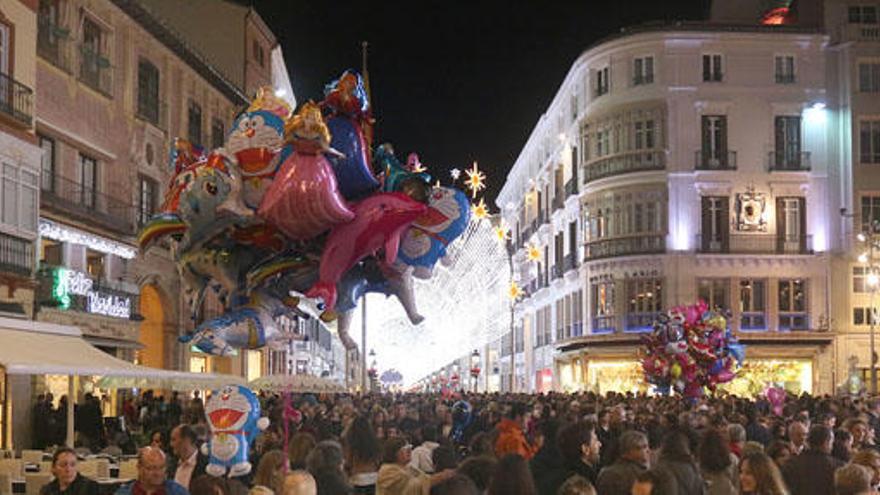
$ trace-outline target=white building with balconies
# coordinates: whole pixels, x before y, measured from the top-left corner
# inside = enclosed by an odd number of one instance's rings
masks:
[[[741,18],[728,19],[723,5],[713,6],[713,21],[630,28],[589,48],[575,61],[546,112],[542,115],[509,173],[497,203],[515,239],[515,277],[527,292],[515,309],[516,363],[524,362],[522,382],[527,390],[626,390],[644,387],[637,355],[641,334],[651,331],[655,316],[673,306],[703,300],[730,312],[729,326],[747,346],[746,372],[731,387],[741,394],[772,381],[797,391],[830,392],[846,375],[845,351],[838,350],[832,279],[832,262],[848,250],[840,208],[852,203],[852,150],[858,150],[843,84],[859,72],[844,70],[846,52],[856,50],[863,63],[880,55],[880,42],[849,37],[852,22],[847,2],[825,1],[823,10],[803,2],[800,23],[776,26],[762,24],[745,3]],[[529,251],[539,251],[539,261],[529,261]]]

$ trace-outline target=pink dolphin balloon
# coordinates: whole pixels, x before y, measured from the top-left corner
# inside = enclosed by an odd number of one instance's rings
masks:
[[[335,226],[329,234],[321,257],[318,282],[306,293],[307,297],[322,298],[325,304],[325,311],[333,311],[336,303],[336,286],[343,274],[353,267],[356,263],[367,256],[376,254],[379,250],[384,248],[384,263],[388,268],[396,260],[400,239],[403,232],[415,220],[427,211],[427,206],[401,193],[377,193],[354,205],[355,218],[351,222]]]
[[[350,221],[354,218],[354,214],[347,206],[339,191],[335,175],[331,166],[322,154],[308,154],[295,151],[282,165],[260,204],[258,215],[277,228],[290,238],[300,240],[313,238],[334,225]]]

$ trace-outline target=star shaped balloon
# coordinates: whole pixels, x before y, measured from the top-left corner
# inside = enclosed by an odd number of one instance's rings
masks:
[[[482,197],[477,204],[473,204],[471,207],[473,217],[478,220],[483,220],[489,216],[488,208]]]
[[[528,246],[527,255],[527,261],[537,262],[541,260],[541,252],[539,247],[533,244]]]
[[[475,199],[478,193],[487,187],[485,183],[486,178],[485,174],[479,170],[477,162],[474,162],[471,169],[466,170],[467,178],[465,182],[466,187],[471,190],[472,196]]]
[[[518,285],[515,281],[511,281],[508,291],[508,296],[514,301],[522,297],[523,293],[522,289]]]
[[[453,181],[457,181],[461,175],[461,171],[457,168],[453,168],[450,172]]]
[[[499,242],[504,243],[510,239],[510,231],[502,221],[498,226],[494,227],[494,233],[496,238]]]

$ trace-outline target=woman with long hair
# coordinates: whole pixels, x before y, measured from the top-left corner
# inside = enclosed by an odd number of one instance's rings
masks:
[[[344,433],[342,440],[346,466],[349,476],[349,481],[357,494],[371,495],[375,493],[375,489],[378,472],[378,465],[381,455],[380,444],[370,423],[365,416],[357,416]]]
[[[741,463],[740,470],[740,495],[788,495],[788,491],[780,472],[776,465],[769,456],[759,453],[755,453],[744,458]]]
[[[279,450],[270,450],[261,457],[254,476],[253,481],[253,486],[263,486],[271,490],[276,494],[280,494],[283,487],[285,472],[285,468],[288,461],[283,452]]]

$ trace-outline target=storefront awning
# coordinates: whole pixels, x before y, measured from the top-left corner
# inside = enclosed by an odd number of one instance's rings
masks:
[[[148,388],[182,390],[217,388],[227,384],[245,384],[240,376],[194,373],[157,369],[136,365],[109,355],[85,341],[77,327],[49,324],[35,321],[0,318],[0,363],[10,375],[54,374],[59,375],[103,376],[98,386],[104,388]]]

